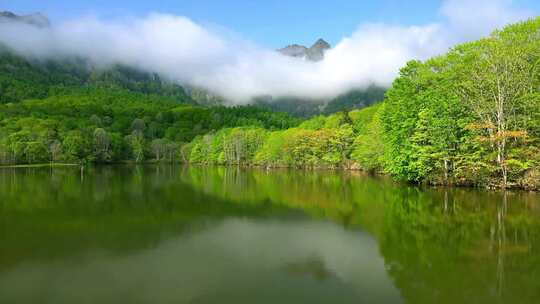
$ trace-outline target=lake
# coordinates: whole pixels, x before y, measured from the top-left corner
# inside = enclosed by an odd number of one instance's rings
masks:
[[[396,183],[385,177],[374,177],[356,172],[271,170],[207,167],[169,166],[126,166],[88,167],[82,176],[77,167],[0,169],[0,303],[366,303],[540,303],[540,194],[524,192],[493,192],[471,189],[425,188]]]

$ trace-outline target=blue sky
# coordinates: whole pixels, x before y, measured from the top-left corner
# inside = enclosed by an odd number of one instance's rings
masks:
[[[215,25],[223,27],[261,45],[274,48],[293,43],[312,44],[319,36],[334,44],[355,31],[359,25],[368,22],[383,22],[387,24],[406,25],[424,24],[437,21],[439,17],[438,11],[442,1],[416,0],[412,1],[396,0],[365,1],[357,0],[335,0],[331,1],[307,0],[296,0],[292,1],[276,0],[251,1],[245,0],[175,0],[147,1],[125,0],[114,1],[110,0],[87,0],[83,1],[73,0],[0,0],[0,10],[9,10],[19,14],[25,14],[39,11],[48,15],[55,22],[87,15],[95,15],[105,19],[126,16],[140,17],[152,12],[166,13],[185,16],[200,24]],[[513,0],[513,6],[530,10],[536,13],[540,12],[540,0]]]

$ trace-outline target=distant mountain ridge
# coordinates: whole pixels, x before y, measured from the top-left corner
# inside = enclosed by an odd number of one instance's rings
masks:
[[[7,22],[17,22],[24,23],[40,27],[46,27],[50,26],[50,22],[48,18],[44,15],[40,13],[36,13],[28,15],[17,15],[11,12],[7,11],[0,11],[0,23]]]
[[[286,47],[277,50],[281,53],[281,54],[292,57],[305,59],[306,60],[315,62],[320,61],[324,59],[324,55],[327,50],[331,49],[331,45],[323,39],[318,39],[312,46],[308,48],[302,45],[296,44],[289,45]]]

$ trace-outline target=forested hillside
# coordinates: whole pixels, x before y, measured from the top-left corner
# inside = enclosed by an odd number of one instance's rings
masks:
[[[345,110],[349,111],[357,109],[361,109],[382,101],[386,92],[386,88],[375,86],[370,86],[364,89],[356,89],[340,95],[329,100],[323,99],[314,100],[314,99],[286,97],[281,97],[263,96],[255,98],[250,102],[252,104],[266,108],[273,111],[284,112],[303,119],[310,118],[317,115],[326,114],[326,115],[336,113]],[[203,89],[185,86],[186,92],[191,99],[196,103],[203,106],[227,105],[228,101]]]
[[[80,58],[66,58],[51,60],[28,60],[11,52],[6,48],[0,48],[0,164],[23,164],[49,162],[90,162],[105,163],[129,160],[140,161],[151,159],[160,160],[178,160],[181,156],[180,145],[190,141],[196,136],[218,128],[250,125],[271,129],[287,128],[298,124],[297,120],[283,113],[275,113],[251,106],[229,107],[220,106],[209,108],[197,107],[181,86],[161,80],[158,75],[139,71],[125,66],[97,67]]]
[[[404,67],[386,95],[384,103],[365,109],[312,118],[296,128],[280,131],[269,131],[263,128],[249,127],[225,129],[196,138],[186,149],[190,150],[190,163],[258,165],[268,167],[279,166],[294,167],[357,168],[386,172],[402,180],[440,184],[476,185],[499,187],[516,187],[539,189],[540,183],[540,17],[529,21],[512,25],[481,40],[457,46],[445,55],[422,62],[413,60]]]
[[[257,126],[271,130],[291,127],[297,124],[297,120],[283,113],[275,113],[251,106],[203,108],[186,104],[179,104],[174,97],[132,92],[124,89],[98,88],[82,88],[65,91],[61,94],[42,99],[38,99],[0,105],[0,164],[22,164],[50,162],[92,162],[103,163],[130,160],[136,161],[153,160],[178,160],[183,156],[180,145],[190,141],[197,135],[224,127]]]
[[[308,118],[322,114],[331,114],[346,110],[349,111],[357,109],[361,109],[382,101],[385,95],[386,89],[378,86],[370,86],[364,89],[356,89],[340,95],[330,100],[318,100],[280,97],[282,98],[262,97],[255,99],[255,104],[266,107],[275,111],[286,112],[292,115],[304,118]]]
[[[235,102],[226,100],[203,89],[189,86],[183,86],[163,80],[158,74],[144,72],[125,66],[97,67],[87,60],[82,58],[66,58],[51,60],[28,59],[13,53],[8,48],[0,46],[0,104],[4,103],[17,102],[28,99],[44,98],[60,94],[67,89],[85,87],[112,88],[119,88],[134,92],[146,94],[152,94],[174,98],[178,102],[196,104],[203,106],[223,106]],[[351,110],[365,107],[383,100],[385,89],[380,87],[372,86],[362,90],[354,90],[330,100],[309,100],[294,98],[286,98],[258,97],[252,103],[273,111],[286,112],[294,116],[306,118],[323,113],[330,114],[344,110]]]
[[[170,97],[174,98],[178,102],[193,103],[190,97],[186,94],[181,86],[163,81],[157,74],[145,73],[132,68],[122,66],[104,67],[100,68],[92,65],[89,61],[79,58],[66,58],[50,60],[27,59],[13,53],[8,48],[0,46],[0,104],[5,103],[19,102],[26,99],[44,98],[60,94],[67,89],[84,87],[119,88],[134,92]]]

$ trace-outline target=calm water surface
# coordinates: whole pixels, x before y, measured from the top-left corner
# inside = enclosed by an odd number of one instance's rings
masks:
[[[521,192],[500,193],[466,189],[425,189],[398,184],[384,178],[375,178],[357,173],[321,171],[317,172],[280,171],[168,166],[113,166],[88,169],[82,178],[77,168],[0,169],[0,303],[345,303],[540,303],[540,194]]]

